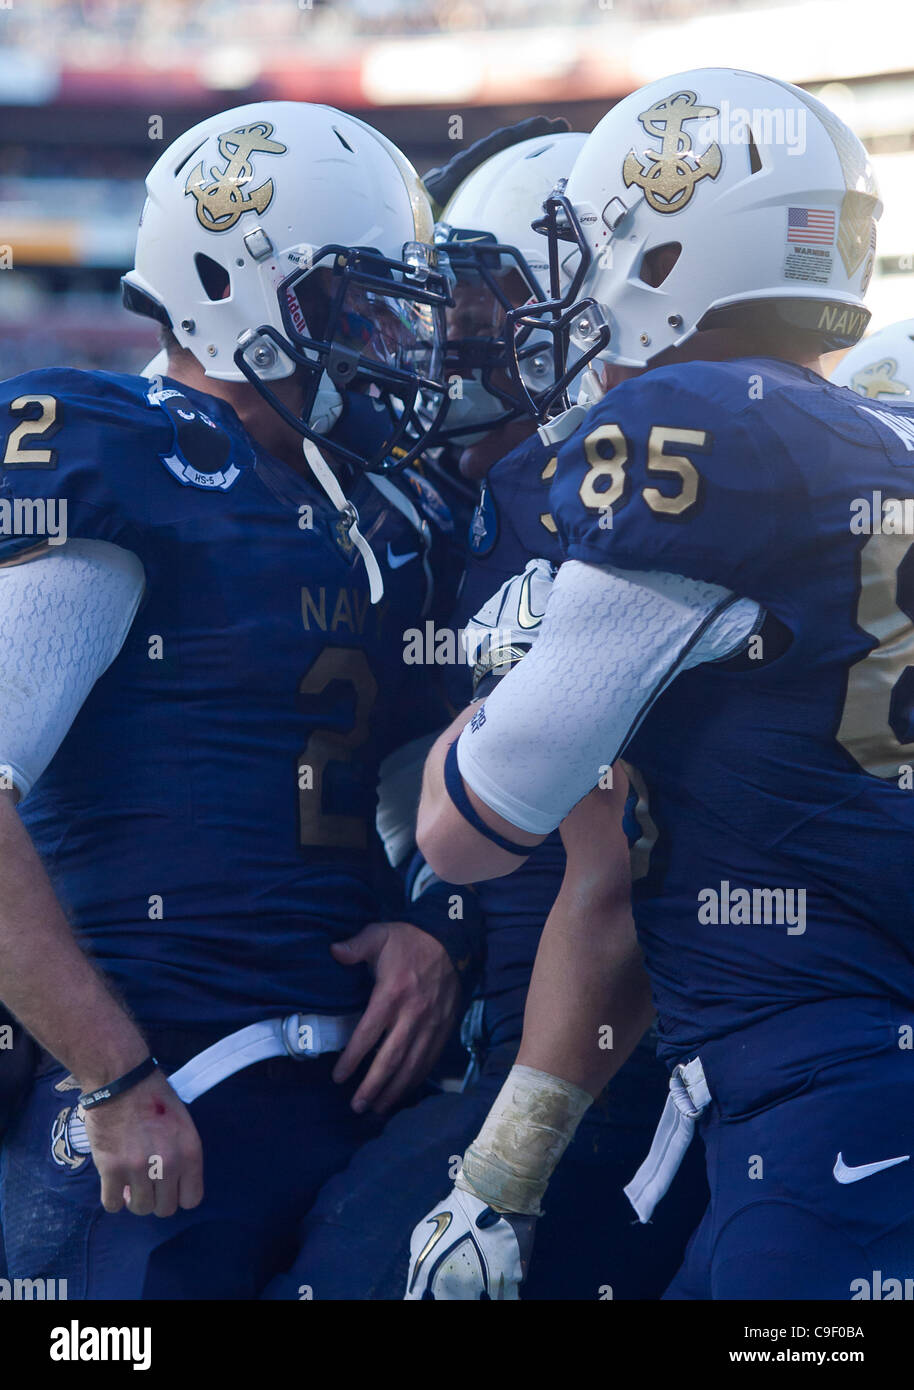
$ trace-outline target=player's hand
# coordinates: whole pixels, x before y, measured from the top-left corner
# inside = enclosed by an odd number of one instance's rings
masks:
[[[410,1262],[405,1300],[518,1300],[520,1286],[529,1267],[536,1217],[499,1213],[473,1194],[456,1187],[414,1227],[410,1245]]]
[[[548,560],[538,558],[529,561],[524,571],[505,582],[491,598],[484,603],[467,625],[465,641],[475,661],[474,674],[474,693],[484,678],[493,673],[499,676],[505,675],[531,647],[539,632],[557,570]]]
[[[352,1099],[352,1108],[360,1112],[370,1108],[381,1114],[390,1109],[404,1094],[422,1082],[439,1055],[456,1022],[461,993],[459,978],[444,948],[433,937],[410,923],[371,923],[350,940],[332,945],[333,956],[344,965],[368,964],[375,978],[374,989],[353,1035],[332,1072],[334,1082],[346,1082],[372,1048],[383,1039],[369,1070]]]
[[[189,1113],[162,1073],[157,1071],[121,1096],[85,1112],[84,1121],[94,1163],[101,1178],[101,1201],[106,1211],[113,1213],[125,1208],[133,1214],[169,1217],[179,1208],[195,1208],[203,1198],[203,1166],[201,1141]]]

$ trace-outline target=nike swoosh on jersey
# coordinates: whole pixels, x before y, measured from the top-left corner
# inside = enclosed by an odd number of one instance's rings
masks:
[[[387,544],[387,558],[388,564],[391,569],[397,569],[418,556],[418,552],[411,552],[401,555],[395,555],[391,548],[390,541]]]
[[[885,1169],[895,1166],[909,1160],[911,1155],[906,1155],[885,1160],[851,1167],[845,1164],[842,1153],[839,1151],[832,1174],[838,1183],[845,1184],[854,1183]]]
[[[416,1261],[409,1287],[410,1293],[414,1287],[422,1265],[451,1223],[453,1214],[449,1212],[442,1212],[428,1219],[435,1223],[435,1228],[419,1255]]]
[[[533,576],[531,572],[525,575],[521,588],[518,604],[518,623],[521,628],[532,629],[539,625],[545,613],[533,614],[530,605],[530,592]]]

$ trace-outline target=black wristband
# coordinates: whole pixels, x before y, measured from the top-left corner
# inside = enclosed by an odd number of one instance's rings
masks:
[[[91,1092],[80,1094],[76,1103],[85,1110],[89,1110],[116,1098],[143,1081],[157,1069],[159,1064],[154,1056],[150,1055],[144,1061],[127,1073],[108,1084]]]

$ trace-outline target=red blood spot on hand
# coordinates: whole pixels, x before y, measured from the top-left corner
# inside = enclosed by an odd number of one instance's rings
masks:
[[[166,1112],[166,1108],[163,1102],[157,1099],[154,1103],[155,1107],[155,1113],[158,1115],[164,1115]]]

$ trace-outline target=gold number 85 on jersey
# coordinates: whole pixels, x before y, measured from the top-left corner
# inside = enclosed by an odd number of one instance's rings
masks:
[[[697,503],[700,490],[700,476],[693,462],[683,454],[667,452],[667,446],[683,446],[702,452],[707,450],[710,436],[707,431],[672,427],[653,426],[649,435],[647,449],[647,472],[658,477],[675,478],[680,482],[679,491],[670,495],[653,486],[644,486],[641,494],[648,507],[656,513],[673,517],[681,517]],[[590,467],[579,488],[580,499],[588,509],[605,513],[617,503],[627,500],[629,445],[620,427],[612,422],[597,426],[584,440],[584,454]]]

